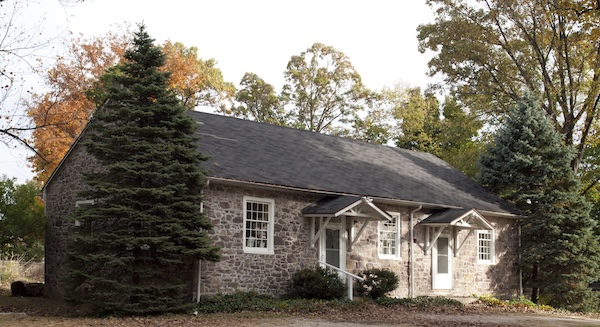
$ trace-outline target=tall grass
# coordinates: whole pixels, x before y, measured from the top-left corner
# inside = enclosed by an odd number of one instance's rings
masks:
[[[0,285],[5,286],[17,281],[34,282],[43,282],[44,278],[44,263],[30,260],[28,261],[22,256],[12,254],[2,253],[0,256]]]

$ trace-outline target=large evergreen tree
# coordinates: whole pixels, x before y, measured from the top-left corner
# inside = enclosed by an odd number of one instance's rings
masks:
[[[94,113],[88,133],[87,151],[102,163],[103,171],[86,175],[87,190],[81,193],[82,197],[95,200],[93,205],[80,206],[72,217],[76,226],[68,252],[69,290],[78,298],[96,305],[101,313],[148,314],[182,311],[188,307],[184,300],[190,291],[190,271],[195,260],[218,260],[218,248],[211,245],[206,231],[212,227],[200,209],[202,188],[205,183],[200,164],[206,158],[197,151],[196,124],[185,112],[185,108],[167,85],[169,74],[159,71],[164,62],[164,56],[142,26],[134,39],[134,47],[125,54],[126,62],[117,66],[103,106]]]
[[[531,288],[532,299],[535,303],[540,298],[551,305],[581,310],[593,305],[592,296],[587,286],[592,279],[598,277],[599,246],[593,232],[595,224],[589,213],[590,207],[578,192],[579,186],[570,165],[575,154],[572,148],[564,146],[563,140],[550,121],[539,108],[539,104],[529,96],[524,99],[511,111],[503,126],[496,134],[495,141],[480,158],[478,179],[482,184],[514,204],[528,216],[522,221],[522,266],[526,283]]]

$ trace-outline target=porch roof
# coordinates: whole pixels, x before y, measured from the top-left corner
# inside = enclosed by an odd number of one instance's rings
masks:
[[[475,209],[450,208],[452,209],[447,209],[435,211],[428,217],[420,222],[421,225],[436,227],[455,226],[464,229],[474,229],[493,230],[493,227],[489,221]]]
[[[343,196],[337,197],[329,196],[320,200],[316,203],[302,209],[302,214],[306,217],[337,217],[341,215],[352,216],[355,218],[366,218],[378,220],[391,220],[392,218],[387,212],[373,203],[371,199],[367,197],[347,196]]]

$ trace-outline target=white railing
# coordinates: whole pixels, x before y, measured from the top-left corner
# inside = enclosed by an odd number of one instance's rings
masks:
[[[327,269],[331,269],[343,274],[346,276],[347,289],[348,293],[348,298],[353,301],[353,280],[351,279],[354,279],[362,281],[365,279],[364,278],[346,271],[327,263],[320,261],[319,262],[320,264],[325,266]]]

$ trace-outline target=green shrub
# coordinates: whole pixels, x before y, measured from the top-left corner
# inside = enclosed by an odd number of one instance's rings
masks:
[[[319,299],[340,299],[346,294],[347,288],[336,272],[327,270],[320,267],[317,267],[313,269],[303,269],[297,272],[293,275],[288,293],[288,296],[292,298]]]
[[[371,297],[372,299],[376,299],[386,297],[389,293],[397,288],[399,283],[398,276],[392,270],[378,269],[368,269],[358,274],[365,279],[362,281],[358,281],[357,284],[356,291],[360,294]]]
[[[307,313],[325,313],[334,310],[350,310],[358,307],[361,304],[345,299],[322,300],[314,299],[282,299],[251,291],[249,292],[239,292],[225,295],[221,294],[201,297],[196,309],[196,313],[222,313],[245,312],[283,312],[292,314]]]
[[[256,292],[236,292],[236,293],[224,295],[220,294],[218,295],[201,297],[198,306],[198,312],[207,313],[214,313],[219,312],[224,313],[228,313],[244,311],[274,311],[278,306],[280,301],[268,295],[259,294]]]
[[[383,306],[394,306],[417,307],[423,308],[430,307],[457,306],[464,306],[460,301],[441,296],[429,297],[431,296],[419,296],[414,298],[387,298],[385,297],[376,299],[376,303]]]

